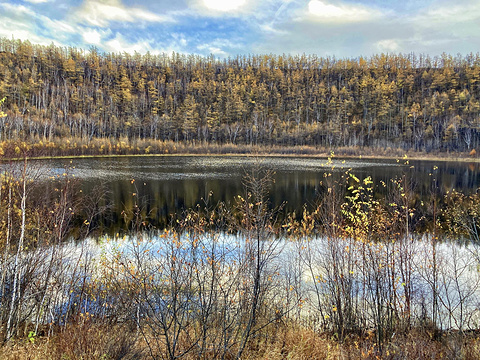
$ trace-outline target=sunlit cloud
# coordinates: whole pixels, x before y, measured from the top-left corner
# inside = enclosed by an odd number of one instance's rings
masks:
[[[60,36],[65,33],[70,34],[76,33],[78,30],[77,26],[74,25],[67,21],[61,20],[53,20],[47,17],[43,16],[38,16],[38,19],[40,23],[41,21],[43,27],[52,31],[55,32],[57,36]]]
[[[328,22],[355,22],[366,21],[381,15],[380,11],[360,5],[340,4],[338,3],[334,5],[322,0],[311,0],[308,5],[309,14],[313,16],[316,20]]]
[[[169,21],[168,17],[161,16],[140,8],[127,7],[119,0],[86,0],[82,6],[75,12],[74,17],[80,22],[91,25],[101,27],[107,27],[110,22],[121,22],[132,23],[136,21],[155,22],[160,22]]]
[[[3,8],[2,14],[3,13],[4,14],[6,18],[19,18],[19,19],[27,17],[33,17],[35,16],[35,12],[29,8],[25,6],[21,5],[17,5],[6,3],[0,3],[0,7]]]
[[[384,40],[379,41],[376,43],[376,47],[379,52],[386,53],[395,53],[400,51],[401,47],[397,40],[393,39],[386,39]]]
[[[206,45],[201,45],[196,48],[202,53],[207,52],[216,56],[217,57],[223,58],[228,57],[228,53],[221,49],[221,48],[215,46],[204,44]]]
[[[34,11],[23,5],[16,5],[5,3],[0,4],[0,6],[2,17],[0,23],[0,36],[3,37],[10,38],[14,37],[21,40],[28,40],[33,43],[44,45],[52,44],[52,42],[58,45],[64,45],[53,36],[50,34],[42,35],[39,30],[39,26],[37,24],[37,18],[39,17]]]
[[[82,34],[82,36],[83,38],[86,43],[93,44],[100,44],[101,38],[101,34],[94,30],[89,30]]]
[[[191,14],[194,16],[200,16],[206,18],[238,17],[248,17],[252,16],[252,20],[255,13],[255,9],[261,5],[262,1],[248,0],[189,0]]]
[[[103,38],[111,33],[109,30],[100,32],[100,31],[93,29],[87,29],[82,32],[82,37],[84,41],[88,44],[96,45],[100,46],[102,42],[102,38]]]
[[[229,56],[233,56],[239,53],[239,51],[243,46],[243,44],[228,40],[219,38],[217,38],[207,43],[196,45],[197,52],[206,55],[210,55],[212,54],[217,57],[221,58],[225,58]]]
[[[260,29],[261,29],[263,33],[268,34],[279,35],[288,35],[288,32],[284,30],[276,28],[271,24],[264,24],[260,25]]]
[[[106,51],[115,53],[120,52],[125,52],[129,53],[138,52],[146,52],[149,50],[150,46],[147,41],[143,41],[135,43],[128,42],[121,34],[117,34],[115,38],[109,40],[104,43],[104,47]]]
[[[152,54],[170,53],[174,51],[177,52],[182,52],[178,50],[180,46],[176,40],[173,40],[173,44],[167,44],[166,46],[162,46],[152,39],[143,39],[139,41],[131,41],[127,39],[121,34],[117,33],[114,38],[106,41],[102,41],[102,49],[107,52],[117,53],[121,53],[125,52],[130,54],[137,53],[144,54],[148,52]]]
[[[203,4],[208,8],[217,11],[227,12],[231,11],[236,10],[242,6],[245,5],[246,1],[247,0],[203,0]]]

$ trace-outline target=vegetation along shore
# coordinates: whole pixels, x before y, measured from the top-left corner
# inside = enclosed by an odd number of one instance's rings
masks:
[[[0,49],[0,141],[0,359],[480,359],[480,192],[462,193],[449,188],[440,193],[436,165],[430,169],[420,195],[415,192],[415,181],[407,173],[375,184],[370,176],[359,177],[353,168],[335,171],[335,157],[394,158],[408,166],[410,158],[477,162],[480,143],[480,56],[379,55],[347,59],[301,55],[249,55],[220,60],[210,56],[117,54],[1,38]],[[75,158],[184,155],[325,157],[322,179],[315,186],[316,200],[291,212],[269,203],[274,174],[259,163],[243,176],[242,189],[227,201],[214,201],[210,193],[190,209],[178,208],[163,229],[154,227],[147,219],[157,210],[143,200],[136,178],[127,178],[128,193],[117,196],[123,209],[114,220],[125,225],[114,236],[101,231],[102,220],[111,215],[107,199],[110,189],[101,184],[84,193],[74,171]],[[45,178],[47,162],[32,159],[67,157],[73,164]],[[461,171],[467,180],[475,183],[475,163]]]

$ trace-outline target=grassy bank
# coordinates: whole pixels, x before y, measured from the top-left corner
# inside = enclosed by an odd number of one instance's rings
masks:
[[[346,158],[391,159],[398,159],[406,156],[410,159],[443,161],[447,160],[477,162],[479,158],[474,150],[467,152],[440,152],[406,151],[400,148],[348,147],[340,147],[330,148],[307,146],[280,146],[246,145],[185,142],[180,142],[153,140],[131,140],[127,138],[115,139],[99,139],[85,140],[81,138],[67,140],[56,138],[51,141],[38,139],[32,142],[6,141],[0,142],[0,156],[4,159],[17,159],[25,157],[34,158],[110,157],[115,156],[138,156],[197,155],[201,156],[212,155],[224,155],[233,156],[238,155],[312,157],[328,157],[333,151],[337,157]]]
[[[404,360],[423,359],[454,359],[475,360],[480,358],[480,338],[474,334],[463,338],[455,333],[446,333],[435,340],[428,332],[413,330],[405,334],[398,334],[380,347],[376,345],[371,336],[351,336],[342,343],[335,341],[330,333],[321,333],[292,325],[273,328],[267,337],[252,343],[245,352],[242,359],[256,360],[281,359],[299,360],[310,359],[377,359],[400,359]],[[144,341],[135,330],[117,326],[106,326],[85,321],[74,324],[70,324],[52,338],[40,337],[19,339],[0,348],[0,358],[4,360],[21,360],[92,359],[137,359],[166,358],[166,354],[149,352]],[[214,354],[207,354],[202,359],[215,358]],[[196,359],[193,355],[184,357],[184,359]],[[233,359],[233,354],[224,358]]]

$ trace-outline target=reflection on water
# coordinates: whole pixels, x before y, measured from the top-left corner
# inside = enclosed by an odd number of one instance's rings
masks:
[[[113,217],[110,230],[115,231],[123,226],[121,212],[130,209],[137,203],[142,207],[150,222],[159,227],[163,227],[171,214],[196,206],[211,194],[210,203],[214,204],[220,201],[232,202],[235,196],[244,193],[243,176],[259,164],[263,167],[275,171],[274,180],[270,193],[270,202],[274,207],[284,203],[287,211],[301,210],[304,204],[312,206],[320,194],[320,185],[325,173],[331,173],[334,180],[349,168],[360,179],[371,176],[376,184],[405,174],[414,183],[414,190],[421,196],[428,196],[433,190],[444,193],[453,189],[465,192],[474,192],[479,185],[479,164],[475,163],[411,161],[407,165],[401,160],[346,160],[336,159],[328,165],[327,160],[318,158],[270,157],[259,158],[244,156],[227,157],[223,156],[153,156],[151,157],[128,157],[85,159],[64,160],[43,160],[36,162],[51,170],[51,174],[62,174],[66,166],[73,166],[71,172],[82,181],[83,192],[88,193],[98,184],[104,184],[109,191],[109,201],[113,206]],[[377,196],[385,196],[385,190],[379,186]]]
[[[346,297],[344,311],[350,306],[354,307],[353,316],[360,326],[365,319],[368,325],[377,322],[377,301],[381,301],[383,317],[393,309],[406,311],[403,313],[395,312],[396,320],[401,322],[403,317],[408,314],[412,323],[420,324],[427,319],[435,319],[436,326],[444,330],[477,329],[480,318],[478,299],[480,295],[480,274],[478,270],[480,255],[480,244],[451,242],[436,243],[431,237],[425,236],[414,241],[403,238],[394,242],[380,243],[355,241],[349,238],[305,237],[291,241],[287,238],[268,239],[276,244],[264,272],[272,271],[282,283],[288,284],[294,270],[305,302],[301,314],[311,321],[317,316],[321,316],[320,309],[326,314],[339,297]],[[145,264],[156,264],[155,269],[161,269],[163,264],[171,262],[172,248],[167,245],[172,239],[171,235],[160,232],[130,237],[116,238],[102,237],[99,244],[98,239],[88,239],[82,245],[92,252],[92,259],[102,258],[108,261],[118,261],[120,256],[124,263],[135,264],[139,260]],[[198,261],[203,256],[211,256],[210,250],[216,254],[215,259],[235,273],[247,249],[245,235],[218,233],[214,237],[185,234],[175,238],[175,243],[181,243],[183,247],[173,247],[176,255],[180,254],[183,261],[193,264],[197,270],[209,262]],[[342,283],[348,290],[336,293],[339,276],[343,279]],[[109,271],[94,266],[101,275]],[[74,256],[80,255],[76,245]],[[204,249],[198,254],[198,248]]]

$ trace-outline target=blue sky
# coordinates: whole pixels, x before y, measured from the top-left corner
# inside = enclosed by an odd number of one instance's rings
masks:
[[[319,56],[334,56],[338,58],[365,56],[381,53],[421,53],[433,56],[448,53],[454,55],[480,52],[480,0],[459,0],[455,1],[433,0],[422,1],[414,0],[395,1],[389,0],[356,1],[348,0],[337,1],[329,0],[165,0],[147,1],[125,0],[26,0],[0,1],[0,36],[30,41],[34,43],[76,47],[88,50],[92,45],[105,52],[170,53],[174,51],[187,54],[210,55],[220,58],[242,54],[315,54]]]

